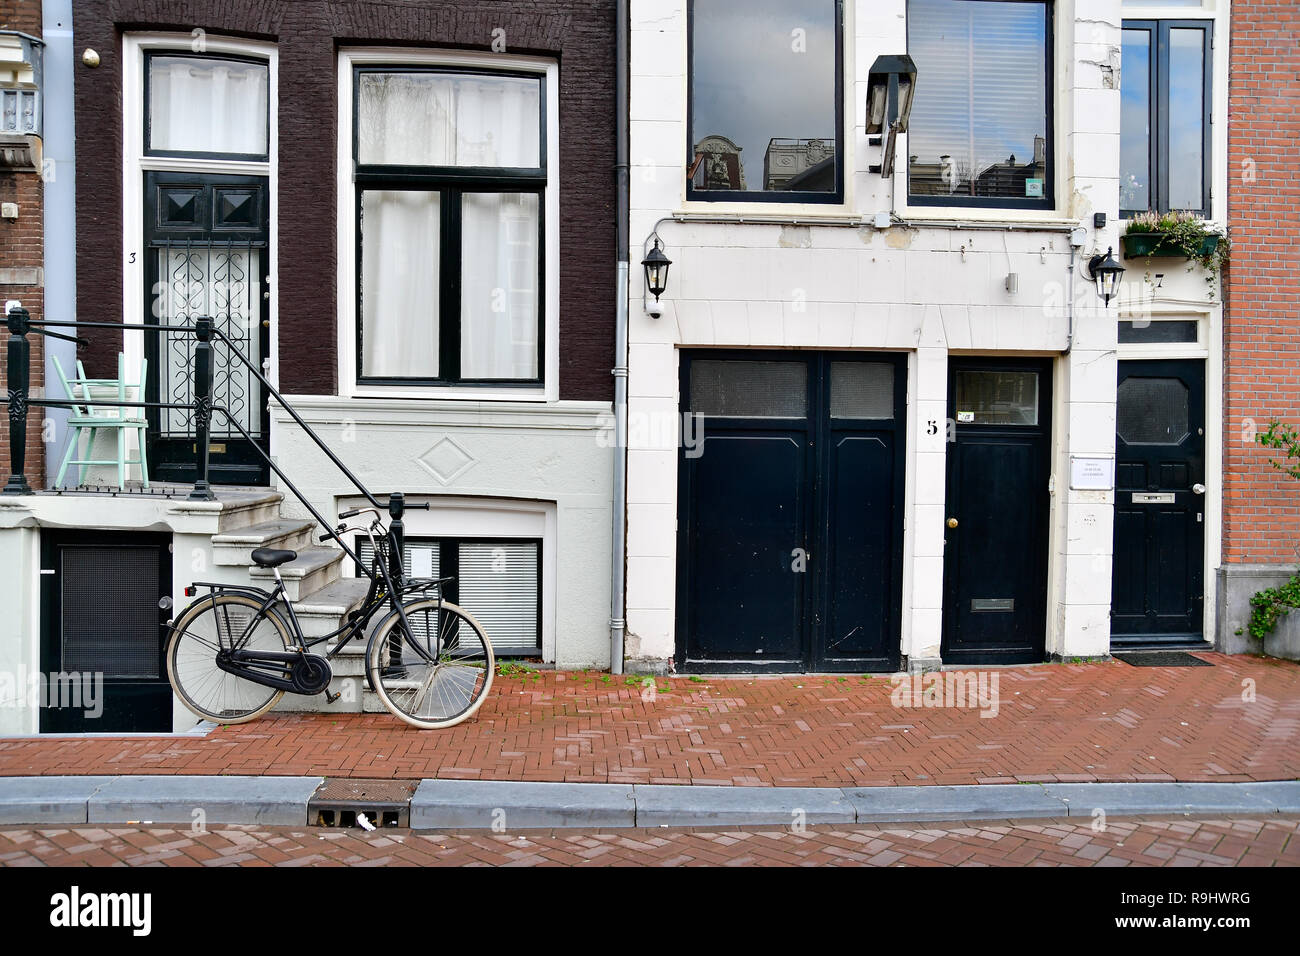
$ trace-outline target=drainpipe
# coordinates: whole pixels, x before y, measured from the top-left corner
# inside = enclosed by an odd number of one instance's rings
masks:
[[[615,170],[617,202],[616,229],[616,312],[614,382],[615,441],[614,446],[611,567],[610,670],[612,674],[623,674],[625,623],[624,614],[625,592],[626,480],[627,462],[627,385],[629,266],[629,106],[628,102],[629,22],[629,0],[616,0],[615,122],[616,126],[616,159]]]

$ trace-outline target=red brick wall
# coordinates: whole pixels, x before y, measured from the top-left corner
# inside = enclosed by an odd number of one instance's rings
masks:
[[[0,202],[17,203],[20,218],[0,220],[0,270],[43,269],[43,185],[38,172],[0,168]],[[41,35],[41,0],[0,0],[0,29],[17,30],[37,37]],[[44,487],[44,451],[42,441],[42,408],[32,408],[29,414],[25,474],[33,487]],[[19,299],[35,319],[43,318],[43,288],[39,285],[0,283],[0,308],[6,300]],[[0,414],[0,483],[6,480],[11,471],[8,406]],[[31,343],[31,382],[34,390],[43,387],[44,350],[42,336],[28,336]],[[0,390],[7,394],[8,384],[6,377],[8,331],[0,325]]]
[[[1273,416],[1300,425],[1300,253],[1293,226],[1300,203],[1300,178],[1297,174],[1300,139],[1300,7],[1294,0],[1234,0],[1232,7],[1229,124],[1229,229],[1233,247],[1225,310],[1225,436],[1224,563],[1295,563],[1300,557],[1300,484],[1269,465],[1275,454],[1250,441],[1252,425],[1262,429]]]

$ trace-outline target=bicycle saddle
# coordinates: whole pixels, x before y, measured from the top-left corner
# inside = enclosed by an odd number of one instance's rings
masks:
[[[296,551],[267,548],[259,548],[252,551],[251,556],[253,563],[264,568],[274,568],[296,559],[298,555]]]

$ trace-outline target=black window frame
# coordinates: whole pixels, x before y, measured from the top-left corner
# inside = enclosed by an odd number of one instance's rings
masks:
[[[547,76],[541,72],[385,63],[366,63],[353,65],[352,142],[355,248],[355,380],[357,385],[534,389],[546,382],[546,196],[549,179],[547,129]],[[363,164],[359,161],[361,75],[368,73],[391,74],[434,74],[520,78],[537,82],[539,93],[539,167],[484,167]],[[362,294],[363,272],[362,193],[380,190],[438,193],[439,197],[439,286],[437,320],[439,324],[438,377],[365,376],[363,372],[363,343],[364,321]],[[462,318],[461,287],[463,262],[461,196],[471,192],[536,194],[538,207],[537,264],[537,375],[532,378],[465,378],[460,375]]]
[[[798,204],[843,205],[845,201],[845,166],[844,101],[845,95],[844,72],[844,0],[824,0],[834,4],[836,34],[834,71],[836,176],[834,192],[805,192],[789,190],[710,190],[693,188],[689,172],[695,158],[694,103],[693,67],[695,47],[694,30],[695,0],[687,0],[687,58],[686,62],[687,100],[687,139],[684,168],[687,202],[732,202]]]
[[[271,127],[271,74],[269,58],[245,55],[218,53],[196,53],[183,49],[158,48],[145,51],[143,76],[144,100],[141,120],[144,152],[144,156],[233,161],[239,162],[266,163],[270,161]],[[267,150],[261,153],[250,153],[155,149],[152,145],[152,65],[154,58],[164,58],[244,63],[264,67],[267,75],[267,106],[266,115],[263,119]]]
[[[1121,219],[1128,219],[1147,211],[1166,213],[1171,211],[1168,192],[1169,180],[1169,30],[1174,29],[1199,29],[1203,31],[1202,140],[1202,203],[1200,208],[1190,210],[1203,218],[1209,218],[1212,204],[1212,137],[1214,23],[1213,19],[1162,19],[1122,20],[1121,30],[1147,30],[1151,36],[1148,84],[1148,130],[1147,153],[1151,182],[1147,190],[1152,202],[1147,210],[1119,208]]]
[[[544,557],[545,544],[543,537],[420,536],[407,535],[404,539],[404,546],[429,546],[437,548],[439,561],[438,577],[454,579],[444,583],[439,590],[444,600],[460,606],[460,559],[459,550],[462,545],[536,544],[536,564],[537,598],[535,610],[535,627],[538,643],[534,648],[511,648],[504,654],[494,646],[497,657],[518,657],[541,656],[543,649],[543,609],[545,582],[544,573]],[[359,557],[364,546],[368,549],[370,541],[366,534],[356,534],[353,551]],[[356,577],[366,577],[370,571],[369,566],[364,567],[353,561]],[[405,567],[408,576],[412,569]]]
[[[913,195],[910,188],[911,178],[910,158],[906,164],[906,202],[907,206],[954,207],[1032,210],[1052,210],[1056,209],[1055,106],[1056,85],[1054,81],[1056,4],[1055,0],[962,0],[968,3],[990,2],[1031,4],[1044,7],[1044,59],[1045,127],[1046,141],[1044,179],[1044,195],[1040,198],[1018,197],[985,197],[950,195],[944,196]],[[906,20],[909,54],[911,47],[911,0],[908,0]],[[917,64],[917,83],[922,86],[925,81],[923,64]]]

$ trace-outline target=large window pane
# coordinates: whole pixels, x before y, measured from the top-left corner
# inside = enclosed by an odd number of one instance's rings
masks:
[[[1122,34],[1121,159],[1120,209],[1142,211],[1152,208],[1151,146],[1151,82],[1152,32],[1146,29],[1125,29]]]
[[[440,195],[436,192],[377,190],[364,190],[361,201],[361,376],[366,377],[438,378],[439,369],[439,331]]]
[[[203,57],[151,56],[149,60],[149,147],[150,151],[212,153],[231,155],[266,156],[268,149],[268,69],[267,64]]]
[[[1204,30],[1175,28],[1169,31],[1169,205],[1171,209],[1200,210],[1204,203],[1203,175],[1204,161]]]
[[[542,164],[540,149],[540,79],[533,78],[423,72],[361,72],[358,83],[358,161],[363,164],[471,167],[539,168]]]
[[[692,154],[688,174],[690,191],[767,192],[835,195],[837,187],[838,144],[836,86],[837,40],[836,4],[831,0],[750,0],[742,4],[729,0],[696,0],[692,3],[690,85],[692,120]]]
[[[539,207],[536,193],[464,193],[462,199],[461,377],[468,379],[534,379],[538,377],[538,264]]]
[[[971,198],[1046,201],[1050,194],[1047,111],[1047,7],[1045,3],[960,0],[908,0],[908,49],[917,66],[918,79],[909,126],[910,195],[922,197],[944,197],[955,202]]]

